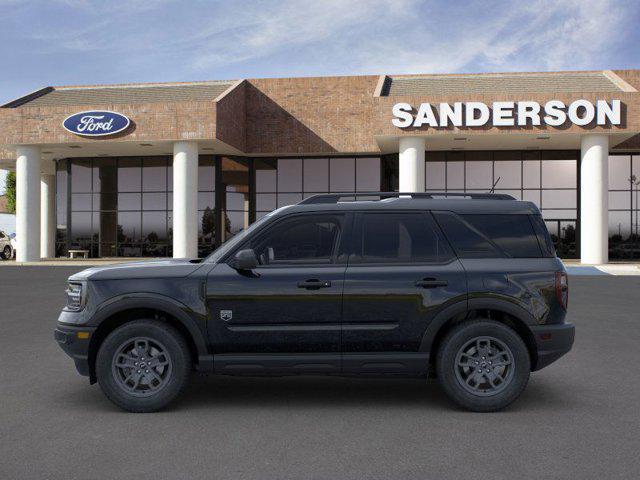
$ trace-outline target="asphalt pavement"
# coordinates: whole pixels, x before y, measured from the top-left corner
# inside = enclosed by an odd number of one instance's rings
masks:
[[[533,374],[525,394],[507,411],[490,414],[469,413],[456,408],[447,400],[435,381],[322,378],[307,377],[245,378],[195,376],[184,397],[168,410],[153,414],[122,413],[103,396],[98,386],[77,375],[71,361],[56,344],[51,333],[64,299],[65,278],[79,268],[55,267],[0,268],[0,479],[348,479],[440,480],[555,479],[640,479],[640,326],[640,277],[571,276],[569,320],[577,324],[576,343],[572,352],[548,368]]]

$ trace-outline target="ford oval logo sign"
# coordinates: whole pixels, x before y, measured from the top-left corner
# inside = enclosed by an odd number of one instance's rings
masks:
[[[130,124],[129,118],[117,112],[105,111],[87,111],[74,114],[66,118],[63,122],[63,127],[68,131],[77,135],[87,136],[91,137],[113,135],[127,129]]]

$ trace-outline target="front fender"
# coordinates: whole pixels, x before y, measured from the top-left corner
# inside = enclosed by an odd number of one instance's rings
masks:
[[[209,355],[206,338],[206,316],[195,312],[182,303],[168,296],[154,293],[136,293],[113,297],[99,305],[89,321],[89,325],[98,326],[106,319],[114,315],[128,310],[144,308],[159,310],[173,316],[188,330],[196,347],[198,356]]]

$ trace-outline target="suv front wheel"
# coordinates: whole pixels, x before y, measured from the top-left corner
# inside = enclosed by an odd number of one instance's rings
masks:
[[[471,320],[457,325],[448,332],[443,340],[436,359],[437,376],[446,394],[459,405],[469,410],[481,412],[497,411],[506,407],[518,398],[526,386],[530,375],[530,357],[526,346],[518,334],[508,326],[493,320]]]
[[[98,382],[105,395],[115,404],[125,410],[133,412],[152,412],[164,408],[178,396],[187,385],[191,372],[191,359],[188,346],[182,335],[173,327],[163,322],[155,320],[137,320],[119,327],[109,334],[100,346],[96,361],[96,373]]]

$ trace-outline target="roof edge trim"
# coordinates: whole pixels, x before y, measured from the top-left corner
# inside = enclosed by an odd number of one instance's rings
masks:
[[[637,92],[636,88],[635,88],[611,70],[604,70],[603,73],[608,79],[624,92]]]
[[[385,74],[386,75],[380,75],[373,94],[373,97],[378,97],[382,96],[382,92],[388,78],[389,77]]]
[[[24,96],[20,97],[5,104],[0,106],[0,108],[16,108],[29,102],[33,100],[49,93],[55,90],[55,87],[48,86],[32,92]]]
[[[218,102],[233,91],[234,90],[241,84],[247,80],[245,79],[240,79],[231,84],[230,86],[214,99],[214,102]]]

